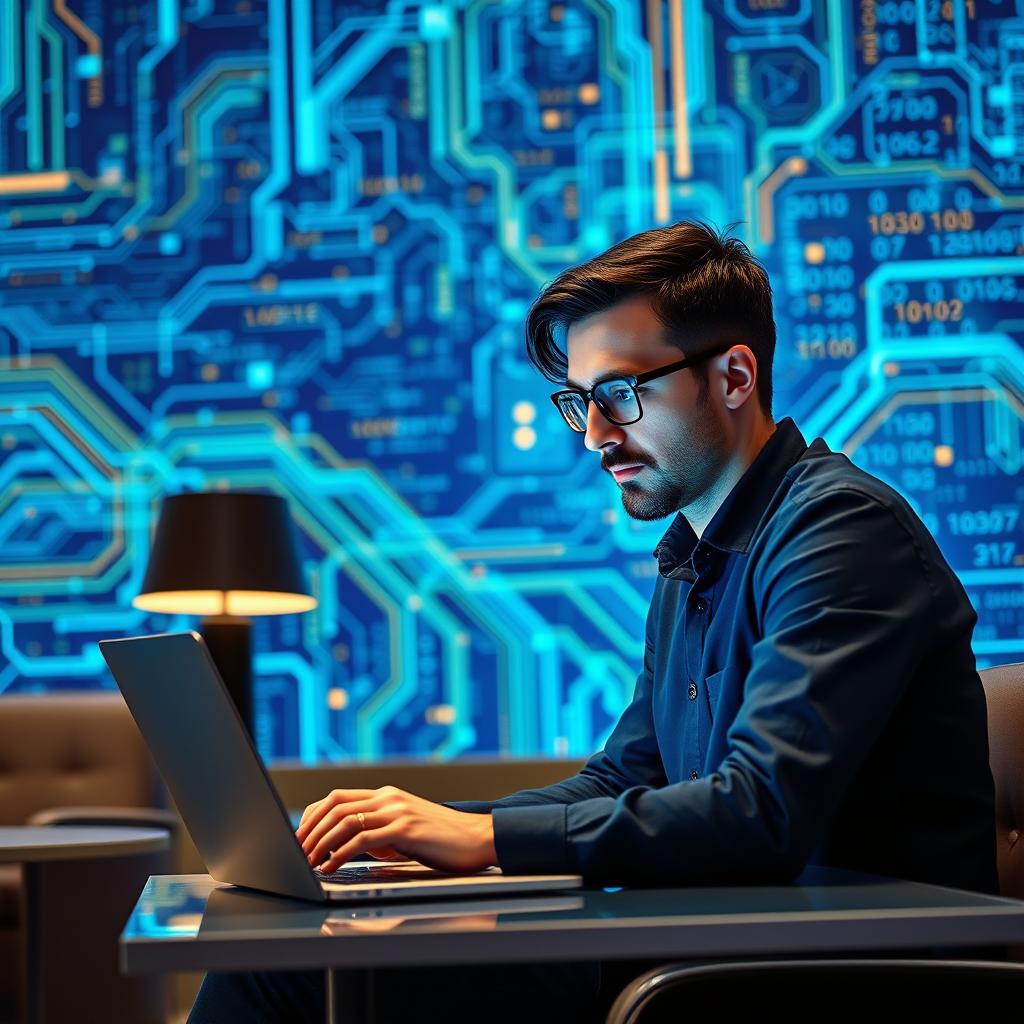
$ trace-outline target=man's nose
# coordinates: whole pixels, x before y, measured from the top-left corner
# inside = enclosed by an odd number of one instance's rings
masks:
[[[588,405],[587,428],[585,434],[584,441],[587,448],[595,452],[600,450],[610,443],[617,445],[621,444],[626,437],[622,427],[610,422],[600,410],[595,402],[591,401]]]

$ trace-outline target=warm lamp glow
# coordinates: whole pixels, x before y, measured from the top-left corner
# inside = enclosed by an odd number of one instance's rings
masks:
[[[245,616],[291,614],[309,611],[317,606],[316,598],[304,594],[270,591],[228,590],[193,590],[189,591],[160,591],[140,594],[132,602],[134,606],[146,611],[175,614],[191,614],[205,616]]]

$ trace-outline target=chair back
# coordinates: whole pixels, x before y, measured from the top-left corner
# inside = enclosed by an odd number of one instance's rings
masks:
[[[162,806],[161,788],[149,752],[120,693],[75,691],[40,694],[16,694],[0,696],[0,825],[22,825],[36,811],[47,808],[92,805],[123,807]]]
[[[1024,900],[1024,843],[1021,838],[1024,827],[1024,662],[982,669],[979,673],[983,684],[988,708],[989,754],[995,789],[998,872],[1001,895]]]
[[[607,1017],[607,1024],[673,1024],[698,1015],[720,1013],[724,1006],[733,1014],[763,1014],[766,1005],[797,1007],[800,1019],[823,1016],[827,1015],[829,1007],[841,1005],[844,1011],[874,1015],[882,1005],[892,1008],[939,1009],[970,999],[980,1006],[1006,999],[1011,1005],[1024,994],[1024,965],[978,961],[902,959],[822,959],[750,961],[701,964],[671,963],[644,973],[619,994]]]

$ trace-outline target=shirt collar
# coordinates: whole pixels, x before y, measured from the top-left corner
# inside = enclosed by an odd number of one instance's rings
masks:
[[[792,418],[786,417],[777,424],[775,430],[723,502],[699,539],[683,514],[678,513],[652,554],[659,560],[659,573],[667,578],[695,580],[702,567],[698,562],[707,563],[713,555],[712,549],[743,553],[747,550],[756,527],[785,474],[806,452],[808,446]]]

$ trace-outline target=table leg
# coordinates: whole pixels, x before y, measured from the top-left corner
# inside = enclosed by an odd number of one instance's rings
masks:
[[[167,866],[161,854],[94,860],[78,860],[26,863],[23,867],[25,904],[22,1014],[28,1024],[50,1024],[75,1020],[101,1020],[109,1024],[155,1024],[165,1019],[165,985],[161,977],[124,977],[118,970],[118,936],[147,878]]]
[[[373,969],[335,969],[327,968],[325,972],[326,1008],[325,1024],[375,1024],[376,1017],[375,996],[375,975]]]

